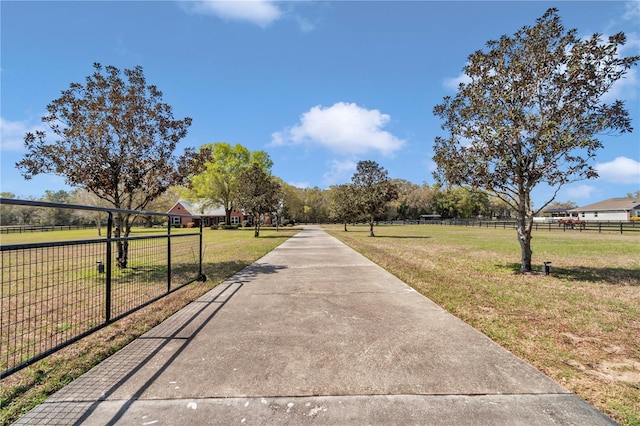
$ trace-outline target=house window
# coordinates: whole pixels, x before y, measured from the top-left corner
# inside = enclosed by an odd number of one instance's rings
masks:
[[[231,216],[231,224],[240,224],[240,217],[238,216]]]
[[[598,215],[598,212],[596,212],[598,211],[594,212],[594,217],[596,217],[597,219]]]
[[[581,212],[581,215],[584,219],[585,215],[585,212]]]
[[[180,225],[181,223],[181,218],[179,217],[172,217],[172,224],[175,225]]]

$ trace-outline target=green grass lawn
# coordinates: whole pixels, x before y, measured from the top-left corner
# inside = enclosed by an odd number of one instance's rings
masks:
[[[501,345],[534,365],[559,383],[581,396],[623,425],[640,425],[640,233],[612,234],[538,231],[532,240],[534,268],[541,270],[544,261],[551,261],[551,275],[518,273],[520,250],[515,231],[431,225],[410,226],[383,226],[375,228],[376,238],[369,238],[366,226],[349,227],[349,232],[344,232],[341,226],[326,227],[329,232],[392,273],[452,313],[484,333]]]

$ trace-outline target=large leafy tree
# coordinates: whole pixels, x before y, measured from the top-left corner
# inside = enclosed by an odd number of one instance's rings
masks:
[[[260,228],[261,220],[265,215],[275,213],[280,208],[282,201],[282,195],[280,185],[260,164],[254,163],[251,167],[242,171],[238,179],[238,184],[235,190],[234,196],[239,207],[252,216],[254,227],[254,236],[258,238]]]
[[[84,189],[77,189],[74,194],[74,203],[81,205],[87,206],[108,207],[107,202],[97,197],[95,194]],[[78,210],[74,213],[83,220],[94,223],[96,227],[98,236],[102,236],[102,226],[106,219],[106,213],[101,211],[85,210]]]
[[[14,211],[14,206],[4,204],[0,204],[0,225],[4,226],[13,224],[17,223],[17,216]],[[1,198],[11,199],[15,199],[15,194],[8,192],[2,192],[0,195]]]
[[[368,161],[359,161],[356,168],[356,172],[352,177],[352,184],[354,184],[356,200],[359,210],[368,220],[370,228],[370,236],[375,237],[373,229],[376,216],[385,212],[388,203],[398,198],[398,189],[394,182],[388,177],[388,172],[375,161],[366,160]]]
[[[300,213],[303,209],[303,201],[300,194],[300,189],[288,184],[280,179],[279,182],[281,186],[283,206],[282,211],[282,217],[291,221],[298,222],[302,216],[302,213]]]
[[[395,206],[395,215],[398,219],[407,220],[418,219],[423,214],[428,214],[432,212],[433,207],[431,202],[435,191],[426,184],[418,185],[403,179],[392,179],[398,188],[398,199],[393,203]]]
[[[156,86],[147,84],[142,67],[121,70],[113,66],[103,67],[96,62],[94,73],[86,78],[84,83],[72,83],[61,95],[47,106],[48,114],[41,119],[51,130],[56,140],[50,142],[45,132],[27,133],[24,139],[27,153],[17,165],[26,179],[41,173],[52,173],[65,177],[67,184],[87,190],[116,208],[131,210],[141,210],[171,186],[183,184],[187,176],[196,171],[201,163],[192,150],[188,149],[180,156],[173,154],[179,141],[186,136],[192,118],[174,119],[171,106],[162,101],[162,93]],[[131,214],[118,213],[115,218],[116,237],[129,235],[133,218]],[[128,245],[126,241],[118,241],[118,266],[126,269],[128,260]]]
[[[68,225],[72,224],[74,217],[72,210],[68,209],[53,207],[53,208],[42,209],[41,223],[47,225]],[[59,204],[71,204],[74,200],[73,194],[63,190],[56,191],[46,190],[45,194],[42,198],[42,201]]]
[[[211,153],[206,163],[206,167],[200,174],[193,176],[189,184],[190,190],[188,196],[211,206],[222,206],[225,210],[226,224],[231,223],[231,213],[235,204],[235,196],[240,174],[254,164],[258,164],[265,172],[269,173],[273,163],[266,151],[251,151],[239,143],[233,146],[228,143],[218,142],[213,145],[209,144],[201,147],[201,151],[205,150]]]
[[[360,213],[357,203],[356,189],[353,184],[343,184],[330,187],[330,196],[331,198],[329,210],[329,217],[331,219],[344,224],[344,231],[347,232],[347,222],[356,220]]]
[[[517,212],[517,233],[521,248],[521,272],[531,271],[532,252],[531,243],[532,218],[554,199],[560,187],[569,182],[597,177],[592,160],[603,145],[598,136],[607,133],[622,133],[632,131],[630,119],[622,101],[603,103],[603,95],[638,61],[639,56],[621,57],[617,49],[626,42],[623,32],[613,35],[605,42],[598,33],[587,39],[578,39],[575,29],[566,31],[555,9],[550,9],[532,26],[525,26],[510,37],[505,35],[488,42],[486,51],[479,50],[471,54],[464,70],[470,81],[461,84],[455,97],[445,97],[443,102],[434,108],[434,114],[443,120],[442,128],[448,135],[435,138],[434,159],[438,167],[436,178],[441,182],[487,189],[504,201]],[[547,184],[552,188],[549,199],[534,210],[531,200],[532,189],[541,184]]]
[[[486,214],[490,212],[490,200],[487,192],[461,187],[453,187],[444,189],[438,189],[435,193],[432,199],[432,204],[435,212],[439,214],[444,218],[463,218],[467,219],[477,217]]]
[[[29,224],[33,224],[42,212],[41,212],[40,208],[35,208],[31,206],[9,205],[0,203],[0,225],[14,225],[21,224],[25,225]],[[12,199],[17,198],[15,194],[8,192],[0,192],[0,198]],[[28,200],[36,201],[36,198],[32,196],[27,196]]]

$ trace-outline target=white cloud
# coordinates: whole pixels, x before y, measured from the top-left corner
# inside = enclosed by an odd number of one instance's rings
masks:
[[[307,182],[287,182],[288,184],[296,188],[311,188],[311,185]]]
[[[622,79],[617,80],[605,94],[601,97],[601,101],[607,103],[611,103],[617,100],[632,100],[637,98],[637,91],[639,84],[638,73],[636,68],[630,68]]]
[[[453,78],[446,78],[443,83],[443,86],[448,89],[450,89],[456,91],[458,90],[460,84],[467,84],[471,82],[471,79],[467,74],[463,73],[458,76]]]
[[[264,28],[282,17],[282,12],[272,0],[226,0],[221,1],[215,0],[198,0],[194,1],[183,2],[184,7],[193,12],[201,14],[216,16],[224,20],[239,21],[247,21]]]
[[[617,100],[631,100],[636,99],[638,90],[640,83],[638,76],[637,68],[633,67],[628,69],[623,77],[615,82],[609,90],[601,97],[601,101],[607,103],[611,103]],[[627,41],[625,45],[618,47],[618,56],[625,55],[636,55],[640,46],[640,39],[636,33],[630,33],[625,35],[627,36]],[[609,35],[601,34],[599,40],[600,44],[605,45],[609,42]],[[585,41],[591,38],[591,35],[581,38]]]
[[[300,123],[290,128],[272,134],[271,146],[296,145],[321,146],[341,155],[353,155],[362,154],[372,151],[377,151],[384,155],[390,155],[404,146],[406,142],[396,137],[383,129],[390,121],[390,116],[382,113],[378,110],[369,110],[352,103],[346,103],[340,102],[326,108],[318,105],[301,115]]]
[[[314,30],[315,29],[315,25],[311,22],[299,16],[295,15],[291,16],[297,23],[301,31],[306,32],[310,32]]]
[[[625,12],[621,19],[628,20],[636,22],[640,17],[640,2],[636,1],[628,1],[625,5]]]
[[[337,160],[333,160],[331,163],[330,170],[323,175],[323,181],[324,185],[329,186],[343,183],[349,180],[351,176],[356,171],[357,165],[356,161],[349,160],[341,161]]]
[[[22,151],[24,148],[24,137],[27,132],[35,133],[38,130],[44,130],[43,126],[35,126],[31,125],[26,121],[8,121],[0,117],[0,150],[5,151]]]
[[[640,184],[640,162],[626,157],[617,157],[611,162],[596,164],[595,167],[601,179],[605,181],[623,184]]]
[[[583,185],[568,186],[563,189],[563,193],[567,200],[572,200],[589,199],[593,197],[598,191],[596,187],[589,185]]]
[[[629,54],[632,55],[637,54],[640,49],[640,36],[634,32],[629,33],[625,33],[626,37],[626,43],[619,48],[619,52],[623,53],[624,52],[630,51]]]

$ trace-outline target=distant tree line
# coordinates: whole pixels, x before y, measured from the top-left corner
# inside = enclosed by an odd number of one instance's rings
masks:
[[[92,225],[100,229],[106,225],[106,214],[101,212],[60,208],[46,208],[26,206],[17,206],[2,204],[0,208],[0,226],[28,225],[59,226]],[[22,197],[10,192],[0,192],[0,197],[8,199],[24,199],[34,201],[40,201],[61,204],[72,204],[88,206],[111,207],[90,193],[82,189],[77,189],[69,191],[62,190],[56,191],[46,190],[44,195],[40,197]],[[176,201],[179,194],[176,188],[172,188],[147,206],[147,211],[162,212],[168,211]],[[140,216],[134,219],[137,224],[144,226],[161,225],[165,220],[160,216]]]
[[[422,214],[440,214],[444,219],[451,218],[462,219],[483,217],[510,218],[514,213],[505,203],[483,191],[474,191],[459,187],[453,188],[445,188],[424,183],[420,185],[401,179],[390,179],[397,189],[398,198],[385,204],[384,210],[374,216],[377,221],[408,220],[417,220]],[[305,188],[296,187],[288,184],[278,177],[272,177],[280,186],[280,196],[271,215],[280,217],[280,222],[307,223],[325,223],[334,222],[343,223],[346,217],[348,223],[365,220],[357,209],[342,216],[336,209],[336,204],[345,204],[339,200],[341,184],[324,190],[317,187]],[[49,209],[2,205],[0,215],[0,225],[96,225],[96,218],[102,216],[94,212],[64,209]],[[27,199],[54,203],[86,205],[108,207],[82,188],[70,191],[61,190],[57,191],[46,190],[42,197],[27,197]],[[146,207],[146,211],[167,212],[179,198],[189,195],[187,187],[173,187]],[[137,217],[137,223],[141,225],[160,225],[163,221],[161,216]],[[0,194],[2,198],[23,198],[13,193],[5,192]]]

